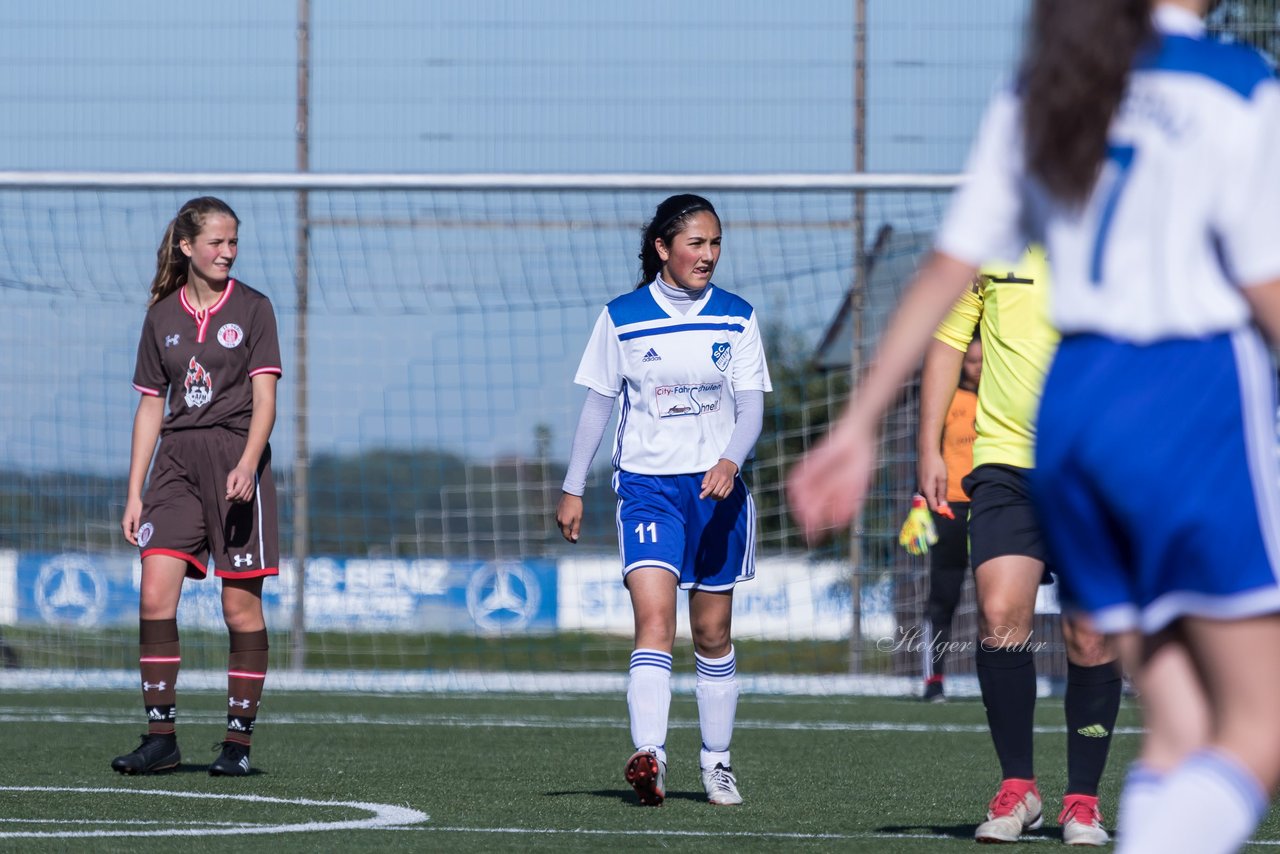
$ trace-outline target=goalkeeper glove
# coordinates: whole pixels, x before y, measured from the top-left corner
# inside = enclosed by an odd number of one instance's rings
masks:
[[[912,499],[911,508],[900,530],[899,543],[911,555],[925,555],[929,548],[937,542],[938,538],[935,524],[924,497],[916,493]]]

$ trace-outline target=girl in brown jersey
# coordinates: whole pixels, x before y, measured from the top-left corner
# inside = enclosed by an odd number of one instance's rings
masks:
[[[220,755],[209,768],[211,776],[249,774],[249,745],[267,667],[267,639],[261,597],[263,578],[278,574],[278,530],[268,440],[275,421],[276,389],[281,364],[274,312],[267,297],[229,276],[237,254],[239,220],[229,206],[214,197],[200,197],[185,203],[169,224],[157,254],[157,267],[140,342],[133,385],[142,394],[134,420],[128,494],[121,526],[126,538],[141,550],[140,621],[140,670],[149,730],[136,750],[113,759],[112,769],[127,774],[173,770],[181,761],[175,730],[177,676],[181,660],[176,616],[184,578],[205,578],[211,558],[215,575],[222,578],[222,612],[230,634],[227,730]]]

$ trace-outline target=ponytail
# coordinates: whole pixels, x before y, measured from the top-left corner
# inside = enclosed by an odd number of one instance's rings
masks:
[[[149,306],[155,304],[177,290],[186,280],[190,260],[181,250],[181,242],[193,242],[202,230],[207,217],[211,215],[227,215],[239,224],[239,219],[229,205],[214,197],[206,196],[192,199],[185,203],[167,227],[157,252],[156,272],[151,284]]]
[[[692,194],[679,194],[667,198],[659,204],[652,218],[643,229],[641,247],[638,256],[641,262],[640,278],[635,288],[644,287],[655,279],[661,270],[663,263],[656,250],[655,241],[661,239],[666,246],[670,247],[675,238],[686,228],[689,221],[696,213],[706,211],[719,218],[711,202],[700,196]]]
[[[1059,201],[1078,206],[1087,199],[1107,158],[1107,133],[1125,94],[1130,71],[1138,52],[1153,39],[1151,0],[1036,0],[1020,75],[1027,170]]]

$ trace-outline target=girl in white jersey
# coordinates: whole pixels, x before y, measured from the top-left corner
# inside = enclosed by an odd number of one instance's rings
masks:
[[[750,303],[711,284],[721,245],[721,223],[711,203],[698,195],[681,194],[662,201],[645,230],[641,247],[642,275],[637,289],[610,302],[599,318],[574,380],[588,389],[556,518],[566,540],[578,541],[587,473],[618,398],[621,408],[613,456],[622,575],[634,608],[636,635],[630,666],[628,701],[635,752],[625,765],[625,775],[644,805],[660,805],[665,797],[666,741],[678,587],[689,591],[689,610],[697,673],[696,691],[702,735],[701,776],[710,803],[721,805],[741,804],[729,752],[737,701],[736,660],[730,634],[733,586],[754,576],[755,509],[739,471],[760,435],[764,392],[771,390],[757,319]]]
[[[1249,838],[1280,778],[1280,480],[1274,446],[1272,367],[1261,336],[1280,342],[1280,84],[1256,52],[1207,39],[1202,20],[1209,0],[1038,0],[1018,89],[995,97],[969,161],[971,178],[952,203],[934,253],[918,273],[885,335],[877,358],[838,424],[791,475],[792,507],[810,537],[848,522],[860,508],[872,470],[879,419],[916,363],[942,315],[987,258],[1007,254],[1029,240],[1045,242],[1055,278],[1052,315],[1063,336],[1042,397],[1033,490],[1069,603],[1118,640],[1143,697],[1148,735],[1121,798],[1119,851],[1233,851]]]

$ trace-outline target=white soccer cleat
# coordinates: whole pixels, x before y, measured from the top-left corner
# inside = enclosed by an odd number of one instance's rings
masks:
[[[648,748],[642,748],[634,753],[629,759],[625,767],[625,779],[635,790],[641,805],[650,806],[660,806],[665,798],[665,783],[666,763],[658,758],[656,751]]]
[[[1034,780],[1007,779],[1001,782],[1000,790],[990,803],[986,821],[980,824],[975,831],[975,840],[984,843],[1008,843],[1017,842],[1024,831],[1037,829],[1043,825],[1042,803]]]
[[[701,772],[702,780],[709,802],[713,805],[739,805],[743,803],[743,799],[737,787],[737,782],[731,767],[718,763],[712,768],[703,768]]]
[[[1064,807],[1057,820],[1061,823],[1064,844],[1082,846],[1104,846],[1110,841],[1110,837],[1102,823],[1102,816],[1097,806],[1098,800],[1096,796],[1076,795],[1067,795],[1064,799]]]

